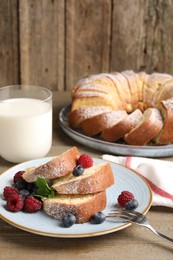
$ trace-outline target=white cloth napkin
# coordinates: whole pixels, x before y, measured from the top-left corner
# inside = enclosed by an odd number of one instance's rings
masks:
[[[154,159],[138,157],[122,157],[110,155],[104,154],[106,155],[102,155],[102,159],[112,162],[114,162],[123,165],[136,171],[143,176],[150,186],[152,190],[153,195],[153,199],[152,206],[160,206],[173,207],[173,162],[158,160],[159,159]]]

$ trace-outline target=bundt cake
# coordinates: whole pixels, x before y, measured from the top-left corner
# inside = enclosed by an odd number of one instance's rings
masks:
[[[156,145],[168,144],[173,142],[173,76],[165,73],[156,73],[148,74],[144,72],[135,73],[132,69],[120,72],[103,73],[87,77],[79,81],[72,90],[72,99],[71,110],[69,114],[69,125],[73,128],[80,127],[86,135],[91,136],[99,135],[103,139],[110,142],[113,142],[121,139],[128,144],[141,146],[150,143]],[[122,114],[118,120],[118,113]]]

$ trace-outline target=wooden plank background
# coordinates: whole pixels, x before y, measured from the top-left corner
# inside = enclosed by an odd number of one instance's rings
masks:
[[[0,13],[1,17],[0,26],[0,87],[12,84],[33,84],[45,86],[51,89],[60,91],[71,89],[78,80],[88,75],[102,72],[119,71],[126,69],[132,69],[136,71],[144,70],[148,72],[158,71],[173,74],[173,0],[61,0],[0,0]]]

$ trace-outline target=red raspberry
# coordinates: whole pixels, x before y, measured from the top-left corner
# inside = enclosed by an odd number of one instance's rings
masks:
[[[22,177],[24,173],[24,171],[19,171],[14,175],[13,182],[16,183],[18,181],[23,180],[23,177]]]
[[[25,200],[24,203],[24,207],[23,209],[25,212],[32,213],[36,212],[40,210],[42,206],[42,202],[36,199],[32,196],[28,196]]]
[[[84,168],[88,168],[93,166],[93,159],[87,154],[81,154],[77,162],[77,164],[83,166]]]
[[[12,212],[17,212],[21,210],[22,210],[24,204],[23,200],[21,196],[17,194],[14,194],[10,196],[7,201],[6,208],[8,210]]]
[[[17,188],[9,186],[7,186],[4,188],[3,195],[6,200],[8,200],[13,194],[17,194],[15,195],[19,194],[19,192]]]
[[[134,200],[134,196],[131,192],[127,191],[122,191],[120,195],[118,197],[118,202],[120,206],[124,207],[126,203],[132,200],[133,198]]]

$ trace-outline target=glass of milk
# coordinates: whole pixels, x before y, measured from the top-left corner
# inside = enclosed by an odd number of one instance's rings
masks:
[[[14,85],[0,88],[0,156],[6,160],[15,163],[23,162],[29,160],[44,157],[49,151],[51,147],[52,143],[52,92],[45,88],[37,86],[23,85]]]

